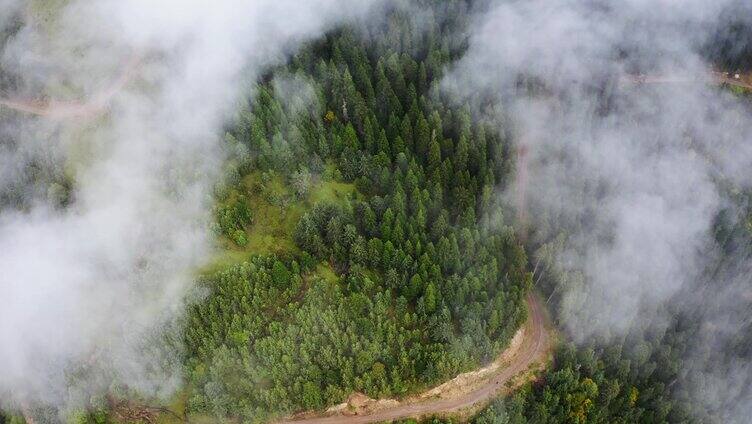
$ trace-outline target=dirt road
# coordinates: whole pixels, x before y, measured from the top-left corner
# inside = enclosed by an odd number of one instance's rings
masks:
[[[748,89],[752,89],[752,85],[741,79],[734,78],[722,72],[712,72],[703,77],[693,77],[681,75],[626,75],[621,77],[619,81],[621,84],[628,85],[655,84],[715,84],[720,85],[724,84]]]
[[[487,401],[506,390],[505,384],[521,373],[527,370],[532,364],[545,362],[548,350],[549,335],[545,325],[543,308],[538,299],[531,294],[527,298],[529,317],[525,326],[524,339],[508,365],[489,377],[487,381],[477,388],[469,392],[455,397],[439,398],[401,403],[394,407],[376,411],[366,415],[347,415],[341,414],[308,418],[286,420],[279,423],[318,424],[372,423],[377,422],[390,421],[405,418],[416,418],[447,413],[457,412],[475,405],[481,402]]]
[[[134,54],[122,68],[122,73],[103,90],[86,101],[81,102],[77,101],[42,100],[30,99],[0,99],[0,107],[6,107],[21,112],[57,119],[77,117],[88,117],[97,115],[106,109],[111,100],[131,79],[140,61],[140,57]]]

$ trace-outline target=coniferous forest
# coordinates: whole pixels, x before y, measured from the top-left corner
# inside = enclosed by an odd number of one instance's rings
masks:
[[[511,143],[498,128],[477,123],[468,107],[441,95],[435,84],[449,65],[463,54],[462,30],[474,2],[449,1],[431,5],[431,23],[419,30],[409,10],[393,9],[385,26],[340,29],[303,48],[285,67],[272,69],[251,100],[248,111],[241,111],[227,138],[229,149],[237,154],[218,193],[217,232],[231,250],[270,251],[266,254],[207,276],[203,282],[213,292],[206,302],[193,308],[185,336],[191,353],[185,362],[194,389],[189,406],[196,411],[247,417],[324,408],[340,402],[353,390],[375,398],[402,397],[492,360],[526,318],[523,297],[531,285],[532,270],[511,222],[494,207],[495,192],[508,184],[516,157]],[[556,351],[552,366],[532,385],[481,412],[472,422],[588,423],[685,422],[713,415],[693,404],[688,393],[672,390],[682,370],[682,357],[694,330],[690,318],[678,314],[665,334],[637,328],[617,341],[593,340],[581,347],[564,342]],[[540,287],[556,311],[556,284],[567,284],[567,275],[546,274]],[[286,84],[303,85],[302,99],[280,100],[276,94]]]
[[[186,311],[177,321],[179,337],[164,342],[177,346],[181,384],[161,410],[131,422],[176,422],[270,422],[299,413],[322,412],[359,392],[373,399],[405,399],[496,360],[529,318],[526,297],[533,292],[548,309],[555,342],[549,363],[521,386],[465,415],[424,417],[421,422],[495,424],[530,423],[648,423],[723,422],[723,406],[746,399],[725,399],[716,410],[696,401],[719,383],[692,375],[688,355],[705,329],[697,315],[669,305],[659,321],[634,324],[615,337],[591,337],[575,342],[564,326],[563,293],[583,276],[555,265],[564,232],[556,239],[529,238],[503,195],[515,181],[520,155],[512,126],[505,127],[485,117],[504,115],[505,109],[491,100],[473,105],[442,90],[442,79],[468,51],[471,18],[489,2],[469,0],[417,0],[384,4],[381,19],[339,25],[296,49],[284,63],[266,67],[261,77],[249,83],[223,130],[223,170],[211,193],[210,233],[214,249],[195,273]],[[700,303],[722,289],[723,281],[739,272],[730,258],[751,257],[750,191],[721,175],[716,180],[731,200],[716,218],[710,243],[716,256],[697,282],[683,288],[675,297]],[[733,42],[750,31],[740,22],[702,48],[708,59],[722,69],[748,68],[750,46]],[[32,165],[23,174],[64,209],[74,202],[75,180],[61,170],[43,171]],[[72,416],[71,423],[115,423],[129,421],[116,413],[110,397],[93,398]],[[751,357],[752,336],[747,331],[726,340],[722,350],[736,362],[745,363]],[[0,203],[21,209],[30,207],[21,193],[1,187]],[[25,410],[8,408],[0,423],[24,423]],[[535,94],[546,90],[521,77],[517,89]],[[16,77],[0,73],[0,88],[14,87]],[[54,422],[58,416],[51,405],[36,412]],[[752,377],[742,375],[736,385],[749,386]],[[707,372],[723,371],[725,364],[719,363]],[[748,92],[734,94],[748,103]],[[118,386],[117,395],[129,392]]]
[[[362,392],[373,398],[402,397],[489,362],[504,348],[526,317],[523,299],[530,285],[526,256],[510,225],[499,215],[489,215],[494,190],[508,180],[511,167],[510,144],[495,131],[473,121],[467,108],[451,106],[430,89],[445,67],[463,49],[449,36],[461,27],[467,3],[460,1],[438,5],[429,31],[418,31],[408,11],[393,10],[387,25],[370,28],[342,28],[303,48],[286,66],[271,70],[225,137],[233,155],[225,180],[217,189],[215,232],[231,252],[251,252],[251,259],[212,270],[200,282],[211,293],[204,302],[191,308],[185,333],[187,370],[193,390],[188,402],[191,411],[247,418],[325,408],[343,401],[352,391]],[[291,100],[277,94],[293,86],[300,96]]]

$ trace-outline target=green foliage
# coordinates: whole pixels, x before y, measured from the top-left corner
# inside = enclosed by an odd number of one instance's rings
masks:
[[[461,53],[471,1],[416,2],[438,12],[417,27],[407,11],[395,6],[384,25],[343,27],[304,47],[286,65],[270,70],[262,81],[271,81],[276,74],[297,75],[310,81],[319,104],[309,108],[288,108],[286,104],[302,104],[306,99],[278,99],[273,84],[260,81],[250,106],[241,110],[226,139],[232,155],[223,183],[216,189],[215,228],[221,243],[230,253],[201,282],[205,299],[193,307],[186,319],[186,378],[191,388],[188,404],[190,411],[240,421],[259,420],[306,409],[321,409],[344,400],[354,390],[376,397],[406,395],[488,361],[501,350],[525,318],[522,300],[531,283],[526,256],[510,228],[498,219],[488,226],[493,193],[508,182],[513,150],[501,131],[473,121],[469,108],[457,105],[430,88]],[[678,320],[665,333],[644,335],[640,332],[585,347],[561,346],[541,380],[508,399],[496,401],[471,420],[475,423],[643,423],[689,421],[687,396],[673,388],[688,335]],[[559,300],[558,286],[567,282],[550,274],[539,285],[555,306]],[[70,191],[64,186],[50,186],[49,198],[64,204]],[[732,241],[735,232],[720,225],[715,236]],[[447,422],[433,417],[431,423]]]
[[[238,246],[243,247],[247,245],[248,244],[248,240],[246,234],[243,230],[240,229],[236,230],[232,233],[232,239]]]
[[[245,245],[238,242],[238,233],[242,233],[245,226],[251,224],[252,220],[251,213],[245,197],[241,195],[235,198],[231,201],[223,204],[219,204],[215,209],[215,218],[218,225],[219,232],[231,238],[239,245]]]
[[[645,373],[648,363],[652,364],[651,368],[668,364],[651,362],[659,359],[661,355],[656,355],[644,365],[638,365],[628,344],[623,346],[611,346],[604,350],[578,349],[571,345],[562,346],[556,354],[556,365],[545,373],[541,384],[530,386],[510,399],[496,402],[477,416],[473,422],[536,423],[625,423],[685,422],[689,419],[680,410],[681,406],[666,396],[665,386]],[[634,384],[642,386],[649,396],[642,396]]]
[[[480,225],[482,196],[506,180],[504,139],[472,123],[467,109],[449,108],[444,100],[427,92],[450,59],[450,46],[438,41],[458,25],[453,16],[461,17],[465,1],[450,1],[439,8],[457,11],[432,24],[431,37],[413,37],[413,23],[399,7],[391,14],[389,28],[342,29],[303,49],[288,65],[271,73],[299,74],[310,81],[322,107],[317,113],[287,110],[268,83],[259,85],[252,109],[242,110],[227,139],[231,145],[242,144],[223,189],[215,213],[217,232],[232,243],[226,247],[249,254],[230,267],[218,267],[201,282],[208,296],[193,308],[186,319],[186,374],[192,388],[188,407],[195,413],[258,420],[305,409],[321,409],[344,400],[354,390],[373,397],[404,396],[486,362],[499,353],[526,317],[522,302],[528,286],[527,259],[509,227],[500,225],[490,229]]]

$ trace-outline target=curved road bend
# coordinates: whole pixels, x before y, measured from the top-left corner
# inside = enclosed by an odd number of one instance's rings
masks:
[[[498,372],[486,383],[472,392],[449,398],[436,398],[399,405],[392,408],[376,411],[370,414],[357,416],[339,415],[297,419],[291,419],[279,423],[319,424],[373,423],[408,418],[417,418],[423,416],[445,413],[455,412],[495,397],[508,381],[525,370],[532,364],[540,361],[547,348],[548,334],[544,325],[544,317],[543,308],[540,303],[533,295],[529,294],[526,301],[528,306],[529,315],[525,337],[512,363]]]

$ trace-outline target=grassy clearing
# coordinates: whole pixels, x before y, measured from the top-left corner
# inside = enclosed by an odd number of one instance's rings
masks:
[[[248,253],[258,254],[285,253],[297,253],[298,250],[293,241],[292,235],[299,219],[305,211],[300,202],[294,200],[293,194],[280,176],[276,175],[265,181],[261,174],[257,172],[244,178],[242,185],[245,190],[244,194],[247,199],[247,203],[253,214],[253,224],[245,229],[248,236],[248,244],[242,249]]]
[[[333,284],[338,282],[339,278],[336,274],[328,262],[322,262],[317,266],[313,275],[321,278],[325,281]]]
[[[347,198],[355,193],[355,188],[353,184],[333,181],[326,181],[320,183],[312,189],[308,197],[308,203],[311,205],[321,202],[326,202],[337,203],[342,202]]]
[[[301,253],[292,239],[297,223],[306,210],[320,202],[339,203],[354,195],[356,191],[353,184],[334,181],[319,180],[312,185],[305,197],[299,199],[281,175],[270,173],[263,173],[256,171],[244,177],[238,189],[231,192],[224,203],[232,203],[241,196],[245,196],[247,206],[252,212],[253,222],[244,228],[248,242],[245,246],[239,246],[227,237],[219,236],[217,241],[220,252],[209,264],[199,271],[203,274],[209,274],[247,260],[252,256],[273,254],[284,255]],[[335,275],[329,276],[325,271],[322,276],[328,280]]]

